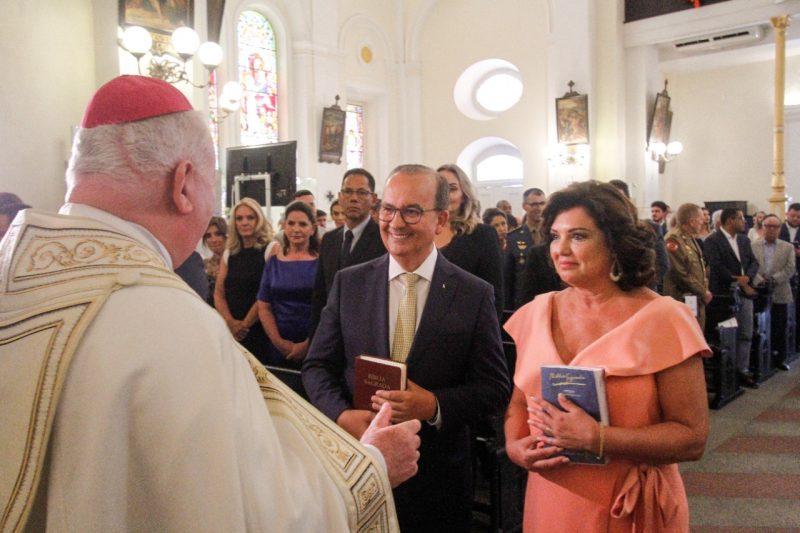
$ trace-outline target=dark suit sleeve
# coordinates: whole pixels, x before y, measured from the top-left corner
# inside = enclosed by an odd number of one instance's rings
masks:
[[[491,291],[486,285],[478,310],[474,315],[473,334],[468,356],[468,364],[464,383],[455,387],[432,389],[438,400],[442,419],[441,431],[446,431],[450,428],[459,428],[470,422],[500,413],[506,408],[510,397],[510,381],[502,346],[499,325]]]
[[[315,282],[312,297],[312,304],[310,321],[309,326],[309,338],[312,339],[319,323],[322,311],[327,301],[327,291],[325,279],[326,270],[330,261],[329,255],[333,238],[334,232],[328,232],[323,237],[320,247],[320,256],[316,273]]]
[[[663,280],[670,267],[670,261],[666,249],[665,243],[662,236],[657,234],[656,242],[655,242],[657,278],[659,285],[663,284]]]
[[[759,269],[759,265],[752,250],[750,241],[747,237],[743,237],[737,239],[744,272],[750,280],[749,284],[752,286]]]
[[[504,302],[503,307],[507,309],[515,309],[515,303],[514,299],[515,289],[515,273],[516,259],[510,247],[504,252],[502,252],[503,272]]]
[[[340,313],[341,277],[338,273],[334,279],[333,286],[328,297],[328,303],[322,312],[318,326],[302,366],[302,381],[311,403],[332,420],[336,420],[343,410],[351,408],[352,401],[344,380],[345,362],[343,340],[341,332]]]
[[[494,289],[494,300],[497,316],[502,317],[504,307],[503,272],[502,256],[496,231],[490,226],[483,224],[479,224],[476,228],[474,233],[476,237],[475,241],[479,248],[473,252],[479,254],[480,259],[477,270],[473,274],[490,283]]]
[[[724,250],[721,247],[722,244],[726,245],[728,244],[720,239],[721,234],[714,234],[707,238],[705,242],[705,249],[706,259],[710,268],[711,274],[711,290],[716,294],[728,294],[730,285],[734,281],[732,277],[732,272],[728,269],[723,257]]]

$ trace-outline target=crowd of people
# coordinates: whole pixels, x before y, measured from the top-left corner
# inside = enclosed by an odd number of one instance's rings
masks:
[[[768,290],[772,296],[773,332],[784,332],[800,255],[800,204],[791,204],[784,224],[777,216],[758,213],[748,234],[743,213],[731,207],[711,216],[700,204],[684,203],[673,214],[666,202],[652,202],[650,220],[641,220],[623,182],[580,182],[551,194],[532,187],[522,194],[523,217],[517,218],[508,199],[482,212],[470,177],[456,165],[399,165],[387,176],[379,200],[374,176],[364,168],[346,170],[329,214],[317,208],[311,191],[299,190],[274,227],[257,201],[245,197],[231,207],[229,219],[211,215],[213,203],[213,152],[205,121],[171,85],[150,78],[123,76],[102,87],[87,108],[69,163],[67,203],[60,218],[30,208],[14,195],[0,193],[0,229],[13,228],[2,242],[0,337],[0,355],[19,347],[65,364],[39,386],[40,366],[0,356],[0,399],[22,423],[1,438],[4,464],[20,464],[20,471],[48,472],[12,495],[13,518],[23,524],[60,523],[71,529],[345,530],[470,531],[473,491],[472,435],[483,421],[505,415],[504,437],[509,460],[528,472],[523,530],[593,530],[688,531],[688,504],[676,463],[701,457],[709,431],[703,359],[711,353],[704,336],[707,307],[716,299],[737,298],[737,368],[742,386],[758,387],[750,368],[754,297]],[[543,364],[603,368],[609,411],[608,424],[599,422],[563,395],[553,404],[541,398]],[[356,358],[364,354],[406,364],[407,388],[376,391],[367,410],[353,406]],[[65,250],[34,284],[17,291],[17,268],[37,264],[25,242],[51,239]],[[74,339],[36,344],[23,332],[55,314],[74,326]],[[607,463],[604,467],[569,464],[564,449],[582,450]],[[263,368],[295,372],[291,387],[310,401],[316,412]],[[786,343],[773,336],[777,368],[786,369]],[[50,407],[41,424],[27,416],[43,397]],[[516,345],[516,362],[503,351],[502,326]],[[50,450],[47,460],[31,463],[36,442]],[[365,515],[352,498],[363,503],[368,488],[370,512]],[[198,239],[207,257],[192,263]],[[100,244],[106,250],[126,250],[112,257],[93,251]],[[173,272],[179,273],[204,299],[194,296]],[[360,475],[340,471],[342,456]],[[97,312],[77,314],[72,310],[88,305]],[[374,480],[367,488],[358,484],[359,475]],[[138,141],[120,146],[114,138]]]

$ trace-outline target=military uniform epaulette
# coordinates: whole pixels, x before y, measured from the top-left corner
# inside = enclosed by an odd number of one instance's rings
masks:
[[[513,255],[515,259],[520,265],[524,265],[527,249],[533,245],[531,233],[525,225],[523,225],[510,232],[507,237],[508,249]]]
[[[508,249],[515,258],[517,265],[524,266],[528,249],[537,244],[530,229],[526,224],[523,224],[507,234]],[[544,239],[538,239],[541,243]]]

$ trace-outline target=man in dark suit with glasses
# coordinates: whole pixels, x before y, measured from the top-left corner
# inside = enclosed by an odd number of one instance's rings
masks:
[[[320,254],[312,300],[311,337],[313,335],[324,307],[336,273],[343,268],[365,262],[383,255],[386,251],[380,236],[378,225],[370,217],[370,211],[376,200],[374,177],[364,168],[355,168],[347,171],[343,177],[341,189],[338,196],[339,205],[344,209],[345,225],[326,233],[322,239],[320,250]]]

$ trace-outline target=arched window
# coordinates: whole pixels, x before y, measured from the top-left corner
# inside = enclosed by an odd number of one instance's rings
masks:
[[[240,140],[242,145],[250,145],[277,142],[279,138],[278,133],[278,90],[276,42],[274,30],[267,18],[255,11],[243,11],[239,18],[237,27],[238,45],[238,62],[239,78],[243,91],[240,115],[241,129]]]
[[[509,62],[501,59],[488,59],[477,62],[465,69],[456,81],[453,94],[454,102],[459,110],[466,116],[475,120],[490,120],[498,117],[516,105],[521,99],[524,88],[522,77],[516,66]]]
[[[506,139],[498,137],[483,137],[474,141],[464,148],[457,159],[457,164],[467,171],[478,185],[511,185],[522,184],[524,172],[522,155],[518,147]]]
[[[346,140],[346,156],[347,168],[363,168],[364,164],[364,106],[360,104],[348,104],[346,107],[346,120],[345,124]]]

